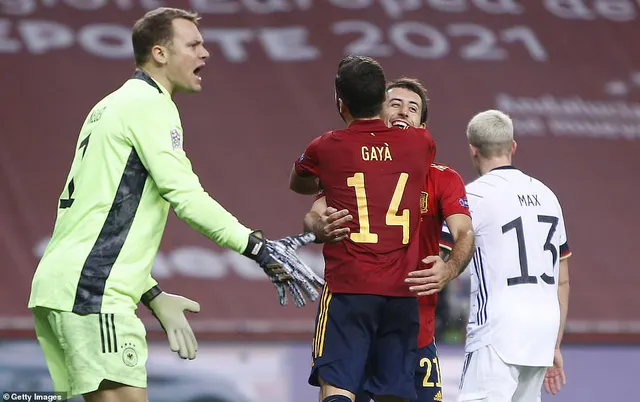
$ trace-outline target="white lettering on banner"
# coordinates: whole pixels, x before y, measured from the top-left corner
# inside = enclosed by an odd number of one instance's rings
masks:
[[[275,12],[287,12],[292,11],[292,7],[287,0],[244,0],[245,5],[249,11],[259,14],[265,14]]]
[[[247,52],[243,45],[243,43],[253,40],[254,36],[252,31],[248,28],[228,29],[214,29],[202,28],[201,33],[205,42],[213,42],[219,45],[223,55],[229,62],[243,62],[247,60],[248,56]]]
[[[517,97],[501,93],[496,96],[496,107],[512,115],[517,133],[522,136],[543,136],[547,134],[560,136],[636,140],[640,139],[640,103],[634,103],[617,100],[585,100],[578,96],[561,98],[546,94],[536,98],[526,97]]]
[[[79,31],[78,38],[79,43],[90,53],[107,58],[124,58],[131,57],[133,50],[131,42],[131,30],[120,26],[105,24],[86,25]]]
[[[233,267],[233,271],[240,277],[247,280],[261,280],[265,279],[265,275],[263,270],[258,266],[256,262],[238,253],[229,252],[225,254],[227,264]]]
[[[637,12],[631,0],[601,0],[595,2],[595,10],[601,15],[613,21],[618,21],[623,22],[635,20],[637,15]]]
[[[191,0],[191,4],[194,10],[196,10],[201,13],[209,13],[228,14],[232,14],[237,13],[241,10],[241,6],[237,1],[227,0]]]
[[[105,7],[109,0],[65,0],[66,4],[80,10],[94,10]]]
[[[279,61],[301,61],[318,59],[320,56],[320,51],[316,48],[307,44],[308,30],[304,27],[286,27],[284,28],[270,28],[262,29],[260,33],[259,38],[264,47],[267,54],[272,60]]]
[[[165,2],[161,0],[139,0],[142,7],[146,10],[152,10],[157,8],[160,7],[166,6]]]
[[[448,30],[449,35],[453,37],[464,36],[475,36],[476,40],[464,47],[461,51],[461,56],[465,59],[494,60],[503,60],[507,58],[507,53],[505,49],[496,46],[497,39],[495,34],[491,30],[475,24],[451,24]]]
[[[506,29],[501,32],[501,39],[507,43],[513,43],[517,41],[521,41],[529,53],[533,60],[540,62],[547,61],[548,56],[546,50],[529,27],[523,26],[519,26],[507,29]]]
[[[521,14],[525,11],[522,6],[518,4],[516,0],[472,0],[475,5],[480,9],[488,13],[493,14]]]
[[[595,18],[593,14],[583,2],[582,0],[545,0],[545,5],[550,12],[559,17],[569,19],[583,19],[587,20]]]
[[[565,19],[572,19],[593,20],[598,17],[602,17],[608,20],[620,22],[625,22],[637,19],[637,12],[636,8],[631,0],[593,0],[594,7],[591,9],[585,0],[545,0],[544,4],[547,10],[555,16]]]
[[[344,54],[366,55],[373,57],[389,56],[392,52],[391,46],[385,44],[381,44],[383,37],[382,31],[376,26],[368,22],[352,20],[336,22],[332,27],[332,33],[336,35],[341,35],[353,33],[360,33],[361,37],[350,43],[344,50]]]
[[[426,24],[422,24],[417,22],[402,22],[392,26],[390,30],[390,39],[399,49],[405,53],[419,58],[432,59],[444,58],[449,53],[450,47],[446,37],[435,28]],[[429,46],[413,43],[409,36],[416,36],[426,38],[429,42]]]
[[[69,27],[53,21],[38,21],[31,20],[27,21],[22,21],[18,26],[18,30],[28,51],[34,54],[40,54],[45,53],[53,49],[67,48],[73,45],[74,38],[73,31]]]
[[[21,43],[17,40],[9,37],[10,35],[11,23],[7,20],[0,20],[0,53],[16,53],[20,51],[21,47]]]
[[[206,247],[185,246],[174,249],[168,252],[160,251],[153,262],[152,275],[157,279],[166,278],[177,276],[200,278],[212,280],[222,280],[232,274],[246,280],[268,280],[262,269],[252,260],[230,250],[217,251]],[[322,276],[324,272],[324,260],[321,253],[308,250],[302,248],[297,250],[297,254],[301,260],[307,264],[313,271]],[[38,261],[42,258],[50,238],[46,236],[33,247],[33,252]]]
[[[219,279],[228,275],[228,266],[225,262],[224,256],[204,248],[194,247],[184,247],[173,250],[168,256],[169,260],[173,269],[173,274],[179,274],[180,276],[195,277],[211,279]]]
[[[391,25],[388,36],[392,46],[386,43],[384,32],[377,26],[369,22],[353,20],[336,22],[332,27],[332,34],[339,35],[356,32],[362,35],[346,45],[344,54],[358,54],[376,57],[385,57],[393,55],[395,48],[410,57],[426,59],[437,59],[449,56],[451,46],[447,37],[437,28],[427,24],[412,21],[396,23]],[[459,52],[460,57],[466,60],[508,60],[507,50],[497,45],[498,40],[508,44],[521,43],[535,61],[542,62],[547,61],[547,52],[532,30],[524,25],[501,30],[498,37],[492,30],[479,24],[463,23],[446,25],[445,30],[450,37],[469,36],[474,39],[470,42],[461,46]],[[420,38],[417,44],[412,38]]]
[[[381,5],[386,14],[390,17],[395,18],[401,18],[405,12],[412,12],[418,10],[421,6],[421,0],[380,0]]]
[[[244,13],[262,15],[275,13],[284,14],[300,13],[316,8],[332,7],[343,10],[351,11],[378,8],[389,18],[400,19],[412,16],[426,8],[437,12],[452,13],[462,13],[474,9],[486,14],[499,15],[521,15],[526,13],[525,5],[533,3],[522,0],[188,0],[104,0],[0,0],[0,14],[24,16],[54,8],[62,8],[68,11],[76,10],[93,12],[105,9],[115,9],[119,11],[130,11],[143,12],[163,6],[180,6],[187,2],[188,8],[203,14],[226,15]],[[619,22],[627,22],[637,19],[640,0],[543,0],[544,7],[551,17],[565,19],[588,20],[602,19]]]
[[[635,140],[640,139],[640,123],[630,124],[621,123],[617,121],[612,121],[596,122],[575,120],[555,119],[548,119],[548,125],[553,135],[558,136],[565,136],[586,137],[610,139],[618,139]]]
[[[448,12],[452,13],[457,12],[457,13],[467,11],[469,7],[466,0],[427,0],[428,4],[433,8],[439,11]]]
[[[122,10],[131,10],[134,6],[134,0],[114,0],[115,3],[118,8]]]
[[[190,0],[191,8],[196,11],[203,14],[236,14],[242,11],[247,11],[257,14],[284,13],[295,11],[304,11],[310,9],[313,4],[313,0]]]
[[[8,15],[28,15],[32,13],[36,10],[37,6],[35,0],[0,0],[0,13]]]
[[[337,7],[349,9],[362,9],[370,7],[373,5],[373,0],[329,0],[329,3]]]
[[[518,26],[495,31],[481,25],[469,23],[456,23],[445,26],[443,30],[428,24],[412,21],[393,23],[386,31],[370,22],[355,20],[335,22],[331,27],[331,33],[337,37],[354,34],[358,35],[344,46],[343,53],[366,55],[374,57],[389,57],[399,52],[415,59],[440,59],[450,56],[452,49],[450,38],[471,38],[465,43],[460,44],[458,49],[454,49],[463,60],[487,60],[500,61],[509,59],[508,49],[504,45],[523,45],[532,59],[538,62],[547,62],[547,52],[530,27]],[[23,43],[30,54],[41,54],[78,45],[88,53],[99,57],[115,59],[126,59],[133,55],[130,41],[131,29],[123,26],[110,24],[92,24],[81,27],[76,33],[68,26],[53,21],[19,20],[15,25],[19,38],[11,38],[11,24],[9,20],[0,19],[0,53],[18,53]],[[309,42],[309,30],[303,26],[286,26],[263,28],[201,28],[201,32],[208,47],[218,49],[227,62],[240,63],[248,61],[250,57],[247,45],[257,42],[261,45],[267,57],[274,62],[299,62],[316,60],[322,57],[321,49]]]

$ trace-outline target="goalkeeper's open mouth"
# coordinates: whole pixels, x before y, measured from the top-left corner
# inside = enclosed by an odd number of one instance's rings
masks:
[[[197,79],[200,80],[202,79],[200,75],[201,70],[204,68],[204,64],[200,66],[193,70],[193,72]]]

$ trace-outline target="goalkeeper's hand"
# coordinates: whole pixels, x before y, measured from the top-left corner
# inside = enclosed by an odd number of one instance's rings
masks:
[[[261,231],[255,231],[250,234],[247,248],[243,254],[254,260],[261,266],[276,288],[279,302],[283,306],[287,304],[286,290],[288,290],[297,307],[303,307],[306,303],[305,297],[314,302],[319,296],[319,292],[324,284],[323,280],[318,276],[303,262],[299,259],[295,252],[300,247],[312,243],[315,239],[315,235],[311,232],[274,241],[265,239]]]
[[[167,335],[170,347],[172,351],[177,353],[183,359],[195,359],[198,346],[196,338],[186,318],[184,311],[188,311],[196,313],[200,311],[200,307],[199,303],[181,296],[168,293],[161,291],[150,300],[143,300],[144,304],[152,311],[153,315],[157,318]]]

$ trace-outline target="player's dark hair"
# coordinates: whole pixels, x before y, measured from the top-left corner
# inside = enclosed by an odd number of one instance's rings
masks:
[[[420,97],[422,105],[421,118],[420,124],[425,124],[427,120],[428,116],[428,112],[427,103],[428,102],[427,91],[426,89],[418,79],[406,77],[400,78],[387,84],[386,90],[387,92],[392,89],[396,88],[400,88],[408,90],[415,93]]]
[[[385,96],[385,85],[386,81],[383,69],[377,61],[369,57],[361,56],[347,56],[340,62],[335,80],[335,88],[337,96],[349,110],[350,113],[353,118],[369,118],[380,114]]]
[[[134,24],[132,32],[132,41],[136,66],[142,66],[149,58],[153,46],[158,45],[165,45],[171,42],[173,35],[173,20],[178,19],[184,19],[192,22],[197,25],[200,18],[197,13],[175,8],[163,7],[148,12]]]

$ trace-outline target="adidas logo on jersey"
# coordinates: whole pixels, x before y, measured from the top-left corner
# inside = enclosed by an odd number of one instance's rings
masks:
[[[434,401],[437,402],[442,402],[442,392],[440,391],[438,391],[436,395],[434,397]]]

